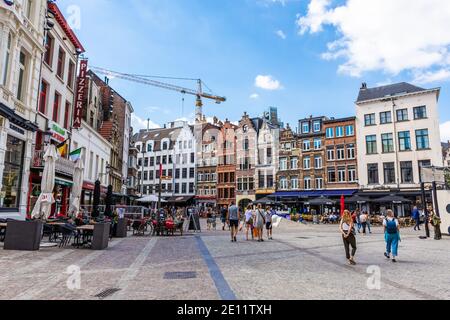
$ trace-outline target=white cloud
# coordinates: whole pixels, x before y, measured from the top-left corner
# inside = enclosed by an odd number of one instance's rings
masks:
[[[415,76],[414,82],[418,84],[430,83],[440,81],[442,81],[450,78],[450,70],[448,69],[441,69],[437,71],[417,72]]]
[[[441,136],[441,140],[444,142],[450,141],[450,121],[449,121],[440,125]]]
[[[148,121],[144,119],[141,118],[135,114],[132,114],[131,119],[132,117],[132,126],[135,132],[136,132],[142,129],[147,129],[148,125]],[[150,119],[150,126],[149,124],[150,129],[153,129],[160,128],[160,126],[152,121]]]
[[[363,72],[380,71],[394,76],[404,71],[408,71],[421,82],[440,81],[450,78],[450,0],[376,0],[346,0],[343,5],[332,7],[332,0],[310,0],[307,14],[303,16],[298,16],[297,22],[300,34],[321,32],[326,24],[335,28],[339,36],[335,41],[328,44],[328,49],[321,57],[328,60],[343,59],[344,63],[339,66],[339,72],[353,76],[360,76]]]
[[[250,99],[258,99],[259,98],[259,94],[255,93],[250,95]]]
[[[281,30],[277,30],[279,31],[276,31],[276,35],[280,37],[281,39],[285,40],[287,37],[285,33]]]
[[[282,87],[281,83],[270,75],[258,75],[255,80],[255,86],[262,89],[267,90],[272,90],[270,91],[282,89]]]

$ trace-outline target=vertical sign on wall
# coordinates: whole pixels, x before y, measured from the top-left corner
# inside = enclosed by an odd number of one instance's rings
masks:
[[[87,72],[88,60],[80,60],[80,68],[77,86],[76,101],[74,112],[73,128],[78,130],[81,126],[81,124],[83,113],[83,106],[85,95],[87,83],[86,84],[87,78]]]

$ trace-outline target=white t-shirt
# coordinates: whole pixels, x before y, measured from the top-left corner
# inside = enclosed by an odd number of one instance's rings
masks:
[[[253,215],[253,211],[251,210],[247,210],[245,213],[245,222],[247,222],[251,219]]]
[[[367,222],[367,215],[363,214],[361,214],[360,217],[360,222],[363,223]]]

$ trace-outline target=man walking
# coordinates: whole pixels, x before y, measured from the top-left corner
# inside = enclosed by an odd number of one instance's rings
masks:
[[[227,220],[229,224],[231,231],[231,242],[237,242],[237,234],[239,226],[240,217],[239,208],[236,206],[234,200],[228,210],[227,216]]]
[[[418,206],[414,206],[413,210],[412,211],[412,217],[415,221],[414,231],[420,231],[420,213],[417,207]]]

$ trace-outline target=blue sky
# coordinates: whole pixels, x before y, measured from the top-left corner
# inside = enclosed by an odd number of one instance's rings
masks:
[[[204,113],[208,116],[217,116],[222,119],[239,120],[244,111],[255,116],[259,115],[269,106],[277,106],[282,120],[295,126],[298,119],[309,115],[350,116],[354,114],[354,104],[361,82],[367,82],[369,87],[391,82],[421,80],[423,88],[442,87],[440,103],[441,124],[450,125],[450,114],[448,107],[450,98],[447,67],[434,61],[427,64],[415,58],[420,67],[405,63],[391,50],[375,62],[364,58],[347,47],[347,53],[328,45],[344,37],[348,25],[331,16],[331,10],[339,7],[352,11],[352,1],[308,0],[99,0],[57,0],[58,4],[70,21],[73,8],[79,8],[81,13],[80,27],[75,30],[85,47],[91,65],[128,73],[196,78],[200,78],[217,94],[226,96],[229,101],[220,105],[205,101]],[[142,125],[142,119],[150,118],[153,123],[160,125],[177,118],[193,116],[195,99],[187,95],[183,114],[181,95],[171,91],[113,79],[110,83],[119,93],[132,102],[136,112],[135,126]],[[169,82],[192,88],[196,87],[195,82]],[[257,87],[254,82],[259,75],[262,88]],[[413,45],[407,55],[418,53]],[[439,49],[447,49],[449,43],[444,42]]]

